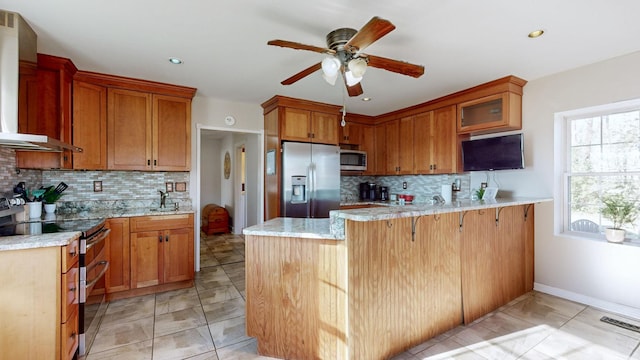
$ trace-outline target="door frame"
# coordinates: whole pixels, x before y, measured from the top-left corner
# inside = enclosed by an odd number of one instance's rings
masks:
[[[241,133],[254,135],[258,135],[259,143],[259,147],[261,154],[259,164],[258,177],[259,175],[258,183],[263,185],[258,187],[259,194],[257,194],[258,204],[258,221],[262,222],[264,218],[264,155],[265,151],[264,130],[231,129],[226,127],[219,127],[196,124],[196,147],[195,151],[196,155],[195,167],[195,171],[192,170],[190,178],[192,184],[195,183],[195,187],[190,187],[195,191],[191,194],[194,213],[194,263],[196,272],[200,271],[200,248],[201,208],[202,204],[200,204],[201,185],[200,176],[201,178],[202,144],[202,132],[208,130],[219,131],[229,133]]]

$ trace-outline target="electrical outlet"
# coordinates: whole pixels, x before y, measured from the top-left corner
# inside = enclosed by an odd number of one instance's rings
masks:
[[[402,189],[407,189],[407,182],[403,182],[402,187],[404,188]]]
[[[102,192],[102,181],[93,181],[93,191],[96,192]]]
[[[482,181],[481,186],[482,189],[487,188],[488,185],[487,182],[483,182]]]

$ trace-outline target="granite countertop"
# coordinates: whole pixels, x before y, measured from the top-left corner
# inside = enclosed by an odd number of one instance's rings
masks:
[[[256,235],[282,237],[291,237],[345,240],[345,220],[360,221],[373,221],[456,212],[514,206],[552,201],[552,198],[523,198],[498,198],[494,200],[476,201],[466,200],[444,205],[434,205],[425,203],[419,204],[401,205],[393,203],[377,202],[365,202],[343,203],[342,205],[368,204],[373,205],[384,205],[375,207],[355,209],[330,211],[330,219],[310,219],[276,218],[243,230],[244,235]]]
[[[40,225],[44,222],[74,220],[99,219],[144,216],[159,216],[195,213],[191,208],[183,208],[179,210],[170,210],[164,211],[152,210],[148,208],[128,208],[124,209],[115,209],[92,211],[83,211],[75,213],[65,214],[43,214],[42,219],[30,219],[27,223],[31,226],[35,226]],[[81,232],[59,232],[34,235],[17,235],[0,237],[0,251],[28,249],[56,246],[58,247],[67,245],[74,240],[79,238]]]
[[[285,237],[295,237],[321,239],[330,239],[337,240],[330,232],[330,218],[319,219],[301,218],[276,218],[260,224],[246,228],[242,231],[246,235],[268,236]]]
[[[19,235],[0,237],[0,251],[17,250],[31,249],[47,247],[58,247],[67,245],[80,237],[81,233],[79,232],[61,232],[61,233],[30,235]]]

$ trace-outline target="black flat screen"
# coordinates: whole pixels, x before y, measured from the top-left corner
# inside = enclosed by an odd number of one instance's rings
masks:
[[[495,137],[462,141],[463,170],[467,171],[508,170],[513,169],[524,169],[523,134],[510,135]]]

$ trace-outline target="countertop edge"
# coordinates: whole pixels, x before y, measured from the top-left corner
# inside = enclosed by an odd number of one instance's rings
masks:
[[[0,251],[23,250],[50,247],[58,247],[65,246],[75,240],[79,239],[81,232],[61,232],[59,233],[32,235],[17,235],[0,237]]]

